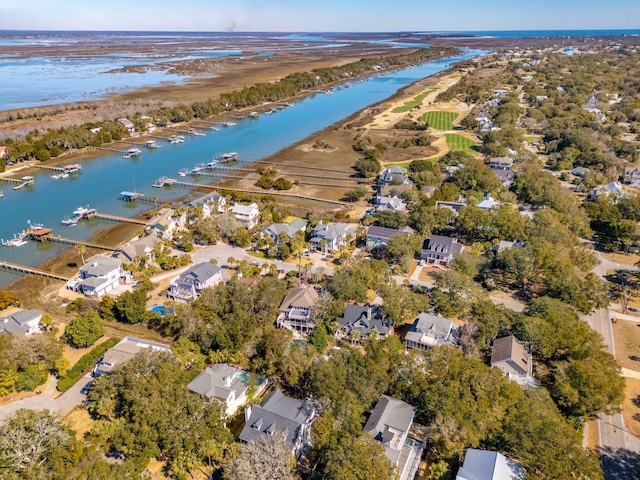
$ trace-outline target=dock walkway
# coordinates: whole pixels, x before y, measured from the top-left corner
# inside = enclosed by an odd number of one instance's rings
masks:
[[[20,265],[4,261],[0,261],[0,269],[6,270],[11,272],[25,274],[30,274],[44,277],[62,281],[66,282],[70,280],[70,277],[68,277],[51,272],[35,268]]]

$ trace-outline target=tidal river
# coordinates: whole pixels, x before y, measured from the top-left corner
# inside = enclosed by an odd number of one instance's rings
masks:
[[[5,195],[0,200],[0,238],[7,240],[28,226],[27,222],[40,223],[54,229],[54,235],[83,240],[89,238],[95,230],[114,225],[96,220],[80,222],[74,227],[64,227],[60,222],[80,206],[89,206],[103,213],[132,217],[151,207],[145,202],[126,203],[118,199],[121,191],[136,191],[149,197],[158,196],[160,203],[184,195],[185,189],[164,190],[152,188],[152,183],[160,176],[177,178],[180,170],[212,161],[217,154],[233,151],[238,152],[242,160],[257,160],[268,156],[368,106],[391,96],[399,89],[425,77],[435,74],[449,67],[451,63],[479,56],[485,52],[471,51],[465,54],[386,74],[376,75],[361,81],[355,81],[346,88],[335,89],[333,94],[316,94],[269,115],[265,114],[256,119],[238,120],[236,126],[214,130],[201,130],[207,136],[187,136],[185,143],[172,144],[158,139],[161,148],[150,150],[142,148],[141,157],[126,159],[115,153],[82,162],[82,173],[61,179],[50,178],[53,172],[42,170],[35,172],[35,186],[16,190],[6,184],[0,185]],[[48,242],[41,244],[31,242],[19,247],[0,247],[0,259],[27,266],[36,266],[68,247]],[[4,287],[19,277],[14,274],[0,271],[0,287]]]

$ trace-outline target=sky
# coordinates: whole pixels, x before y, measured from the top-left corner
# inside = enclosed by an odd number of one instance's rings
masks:
[[[376,0],[110,0],[106,1],[74,0],[1,0],[0,5],[0,30],[130,30],[153,31],[217,31],[360,32],[441,31],[607,29],[640,29],[640,0]]]

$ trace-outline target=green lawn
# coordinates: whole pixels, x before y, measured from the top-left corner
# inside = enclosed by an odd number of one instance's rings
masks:
[[[462,151],[473,152],[473,147],[475,146],[475,142],[472,140],[457,134],[445,134],[446,142],[451,152],[452,151]]]
[[[422,120],[426,123],[432,128],[438,130],[449,130],[453,129],[453,121],[457,118],[458,114],[451,112],[434,111],[432,112],[427,112],[422,116]]]
[[[407,102],[403,105],[392,110],[393,113],[404,113],[409,111],[412,109],[421,105],[424,98],[431,93],[437,90],[436,88],[432,88],[428,90],[415,97],[411,100]]]

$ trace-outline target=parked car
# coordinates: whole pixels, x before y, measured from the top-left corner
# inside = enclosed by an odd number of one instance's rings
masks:
[[[93,380],[90,381],[86,383],[82,388],[80,392],[81,394],[86,395],[92,386]]]

